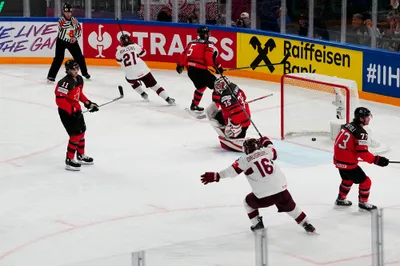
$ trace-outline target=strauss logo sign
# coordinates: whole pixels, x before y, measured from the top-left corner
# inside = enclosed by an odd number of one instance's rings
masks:
[[[88,38],[88,42],[90,46],[94,49],[98,51],[98,55],[94,56],[97,58],[105,58],[104,54],[103,56],[103,51],[109,48],[112,44],[112,39],[111,35],[107,32],[102,32],[103,27],[104,28],[103,24],[98,26],[98,30],[96,33],[95,31],[91,32]]]

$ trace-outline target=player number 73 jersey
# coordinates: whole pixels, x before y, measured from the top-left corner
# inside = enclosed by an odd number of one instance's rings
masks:
[[[342,169],[352,169],[358,166],[358,158],[362,158],[365,162],[372,163],[374,160],[374,155],[369,152],[368,147],[368,134],[363,127],[352,122],[343,126],[340,131],[335,140],[334,149],[334,163],[337,168]]]
[[[150,72],[150,70],[145,62],[141,58],[145,56],[146,52],[142,47],[135,43],[123,47],[122,45],[117,48],[116,57],[117,62],[121,65],[125,73],[125,75],[128,79],[135,80],[140,78],[144,76]]]

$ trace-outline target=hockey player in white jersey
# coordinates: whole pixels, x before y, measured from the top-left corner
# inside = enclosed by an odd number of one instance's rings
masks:
[[[207,184],[213,182],[218,182],[222,178],[234,177],[244,172],[252,189],[252,193],[248,194],[244,201],[244,207],[252,224],[251,229],[252,231],[264,228],[262,217],[259,216],[259,209],[268,207],[275,205],[279,212],[285,212],[294,219],[297,223],[303,227],[305,231],[311,233],[315,231],[313,225],[309,223],[306,215],[296,204],[287,188],[287,184],[285,176],[279,167],[275,162],[277,155],[272,143],[268,137],[264,137],[258,140],[253,138],[244,141],[243,146],[245,154],[237,160],[229,167],[219,172],[207,172],[201,176],[202,183]]]
[[[126,79],[131,85],[134,90],[141,95],[142,99],[148,100],[148,94],[141,88],[142,83],[148,88],[152,89],[154,91],[170,105],[175,105],[175,100],[168,95],[164,88],[158,85],[150,70],[147,65],[141,58],[146,55],[146,51],[140,46],[132,41],[129,35],[123,34],[120,38],[120,46],[117,47],[116,58],[117,62],[121,65],[125,73]]]

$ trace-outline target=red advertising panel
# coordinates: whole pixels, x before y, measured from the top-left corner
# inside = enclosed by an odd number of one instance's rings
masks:
[[[123,29],[125,33],[133,36],[134,41],[146,49],[147,54],[143,59],[147,61],[172,62],[177,62],[180,54],[184,49],[188,42],[197,38],[196,28],[186,28],[146,25],[130,25],[124,24]],[[121,34],[117,24],[84,23],[83,31],[84,53],[86,58],[94,58],[115,59],[116,49],[119,44],[119,38]],[[219,53],[219,61],[226,67],[236,67],[236,32],[225,32],[216,30],[212,30],[210,39],[214,44]]]

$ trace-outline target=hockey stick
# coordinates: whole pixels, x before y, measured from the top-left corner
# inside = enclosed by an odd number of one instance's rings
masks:
[[[123,88],[123,87],[119,85],[118,88],[120,95],[120,96],[114,99],[102,104],[98,105],[98,107],[101,107],[107,105],[123,98],[124,97]],[[83,112],[81,113],[86,113],[90,111],[90,109],[88,109]]]
[[[272,92],[271,94],[270,94],[256,98],[251,100],[247,101],[247,103],[252,103],[262,99],[267,98],[273,96]]]
[[[215,52],[213,55],[213,59],[215,67],[216,72],[222,77],[229,90],[231,94],[238,103],[239,103],[239,102],[231,88],[225,76],[221,73],[220,72],[217,65],[215,60],[217,55]],[[252,120],[250,116],[245,109],[241,104],[239,104],[239,105],[244,113],[251,123],[260,137],[264,137],[263,136],[258,129]]]
[[[120,31],[122,35],[124,34],[123,31],[122,27],[119,21],[119,18],[115,19],[117,20],[117,23],[119,27]]]
[[[289,57],[291,56],[290,53],[287,53],[284,58],[283,58],[281,62],[278,63],[274,63],[262,65],[257,66],[257,68],[262,67],[268,67],[272,66],[285,64]],[[225,71],[240,70],[246,69],[250,69],[253,68],[250,66],[248,66],[246,67],[229,68],[223,70]]]
[[[400,161],[389,161],[389,163],[400,164]]]

